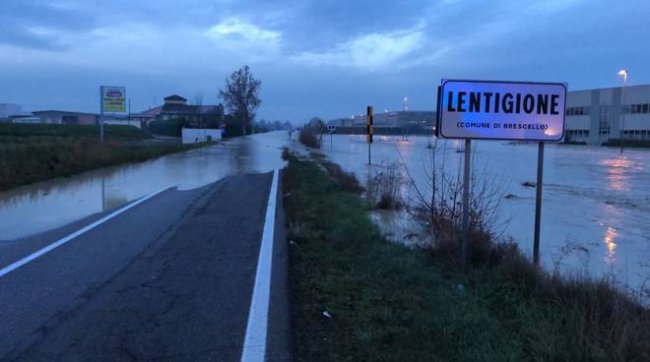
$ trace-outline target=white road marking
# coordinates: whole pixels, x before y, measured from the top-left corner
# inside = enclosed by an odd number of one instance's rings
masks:
[[[11,272],[21,267],[53,250],[102,224],[109,220],[134,207],[169,189],[170,187],[166,188],[148,195],[92,223],[39,250],[5,267],[0,270],[0,278]]]
[[[242,354],[241,361],[246,362],[263,362],[265,358],[270,294],[270,289],[272,265],[276,203],[278,183],[278,170],[274,170],[274,174],[267,206],[265,221],[259,255],[253,293],[251,301],[246,332]]]

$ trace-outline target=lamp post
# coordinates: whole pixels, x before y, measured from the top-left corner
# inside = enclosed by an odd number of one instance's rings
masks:
[[[621,109],[620,132],[620,153],[623,153],[624,137],[624,124],[626,107],[625,104],[625,96],[627,84],[628,72],[626,69],[622,69],[617,74],[623,77],[623,83],[621,105]]]

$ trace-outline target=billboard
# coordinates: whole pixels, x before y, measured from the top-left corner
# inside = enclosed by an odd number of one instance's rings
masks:
[[[126,104],[126,92],[125,87],[107,86],[101,86],[100,88],[102,111],[102,113],[127,113]]]
[[[438,116],[437,133],[441,138],[464,139],[527,140],[538,141],[561,141],[564,132],[567,84],[559,83],[515,82],[468,80],[442,80],[438,96]]]

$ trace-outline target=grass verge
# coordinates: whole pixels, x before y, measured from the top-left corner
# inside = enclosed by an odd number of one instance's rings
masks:
[[[89,170],[118,164],[143,161],[166,154],[187,150],[196,147],[196,145],[182,145],[178,142],[162,142],[149,139],[148,135],[133,127],[127,126],[106,126],[106,143],[100,144],[98,140],[98,130],[97,126],[28,125],[2,124],[0,128],[0,190],[5,190],[13,187],[58,177],[66,177]]]
[[[541,275],[516,253],[498,250],[493,262],[472,266],[468,272],[461,274],[424,250],[412,250],[384,239],[367,215],[366,205],[357,194],[348,191],[317,164],[286,155],[290,163],[283,175],[290,244],[290,272],[295,358],[304,361],[355,361],[359,360],[400,361],[463,360],[472,361],[535,360],[650,360],[650,319],[647,311],[602,283],[573,281],[554,281]]]

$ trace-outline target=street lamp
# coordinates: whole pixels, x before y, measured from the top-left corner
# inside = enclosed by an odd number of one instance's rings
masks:
[[[620,70],[617,74],[623,76],[624,84],[626,84],[627,83],[628,71],[624,69]]]
[[[624,135],[624,124],[626,107],[625,104],[625,94],[627,85],[628,73],[627,69],[623,69],[618,72],[618,75],[622,76],[623,78],[622,98],[621,103],[621,109],[620,132],[620,153],[623,153]]]

